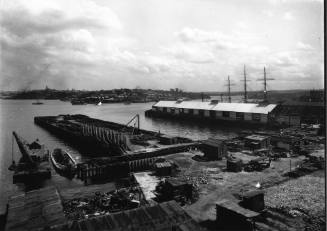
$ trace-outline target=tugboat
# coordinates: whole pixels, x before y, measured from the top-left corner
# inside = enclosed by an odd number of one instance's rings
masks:
[[[59,148],[57,148],[51,153],[50,157],[51,161],[52,162],[55,169],[58,173],[69,176],[74,176],[75,174],[76,166],[76,162],[69,153]]]

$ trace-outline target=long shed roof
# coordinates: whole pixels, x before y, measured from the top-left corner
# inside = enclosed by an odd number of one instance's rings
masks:
[[[246,113],[254,113],[267,114],[271,112],[277,105],[275,104],[268,104],[262,105],[255,103],[219,103],[215,104],[210,102],[186,101],[179,102],[177,101],[159,101],[154,105],[152,106],[159,107],[179,108],[188,109],[208,110],[219,111],[239,112]]]

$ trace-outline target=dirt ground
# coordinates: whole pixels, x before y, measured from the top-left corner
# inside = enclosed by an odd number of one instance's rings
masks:
[[[185,210],[197,221],[211,220],[215,220],[216,216],[215,206],[217,201],[224,198],[232,200],[236,199],[233,194],[248,190],[255,189],[258,182],[261,184],[262,189],[266,190],[268,188],[280,184],[289,180],[289,177],[283,176],[283,174],[289,171],[291,166],[293,170],[304,158],[303,156],[288,158],[282,158],[276,161],[271,161],[271,167],[260,172],[240,172],[238,173],[228,172],[223,169],[226,167],[226,160],[202,162],[194,160],[191,158],[196,155],[203,155],[200,153],[190,152],[188,153],[182,153],[166,156],[165,158],[173,161],[179,166],[181,170],[177,177],[188,179],[198,186],[199,199],[195,203],[184,206]]]

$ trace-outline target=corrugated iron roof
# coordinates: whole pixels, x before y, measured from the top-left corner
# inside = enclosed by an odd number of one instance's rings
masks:
[[[172,229],[189,231],[194,230],[203,230],[175,201],[170,201],[150,206],[145,206],[134,209],[116,213],[94,217],[87,219],[76,221],[72,223],[67,223],[53,227],[49,230],[66,231],[75,230],[79,231],[86,230],[142,230],[168,230]]]
[[[177,108],[192,109],[204,110],[223,111],[237,112],[248,113],[254,113],[267,114],[271,112],[277,105],[276,104],[272,104],[262,105],[254,103],[221,103],[213,104],[210,102],[188,101],[179,102],[175,101],[159,101],[159,102],[152,106],[161,107]]]
[[[227,200],[224,200],[217,202],[217,206],[219,206],[223,208],[225,208],[238,214],[243,216],[247,218],[253,218],[259,216],[260,214],[251,210],[246,209],[242,207],[236,203],[232,201]]]
[[[218,139],[210,138],[202,142],[205,146],[206,145],[216,147],[221,147],[221,146],[224,142],[224,140]]]

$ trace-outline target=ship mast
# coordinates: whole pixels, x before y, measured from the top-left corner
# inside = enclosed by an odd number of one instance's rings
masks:
[[[231,86],[235,85],[233,84],[231,84],[230,80],[230,76],[228,76],[227,85],[225,86],[228,86],[228,102],[231,103]]]
[[[264,86],[264,100],[266,103],[267,99],[267,86],[266,71],[264,66],[264,84],[263,82]]]
[[[267,80],[274,80],[274,78],[267,78],[266,75],[266,70],[264,66],[264,78],[262,79],[258,79],[258,81],[263,81],[264,89],[264,102],[268,102],[268,97],[267,84]]]
[[[247,98],[248,100],[247,93],[247,83],[248,79],[247,81],[246,71],[245,64],[244,66],[244,80],[243,78],[244,84],[244,103],[247,103]]]
[[[230,82],[230,78],[228,75],[228,99],[230,104],[231,102],[231,92],[230,85],[231,87]]]

